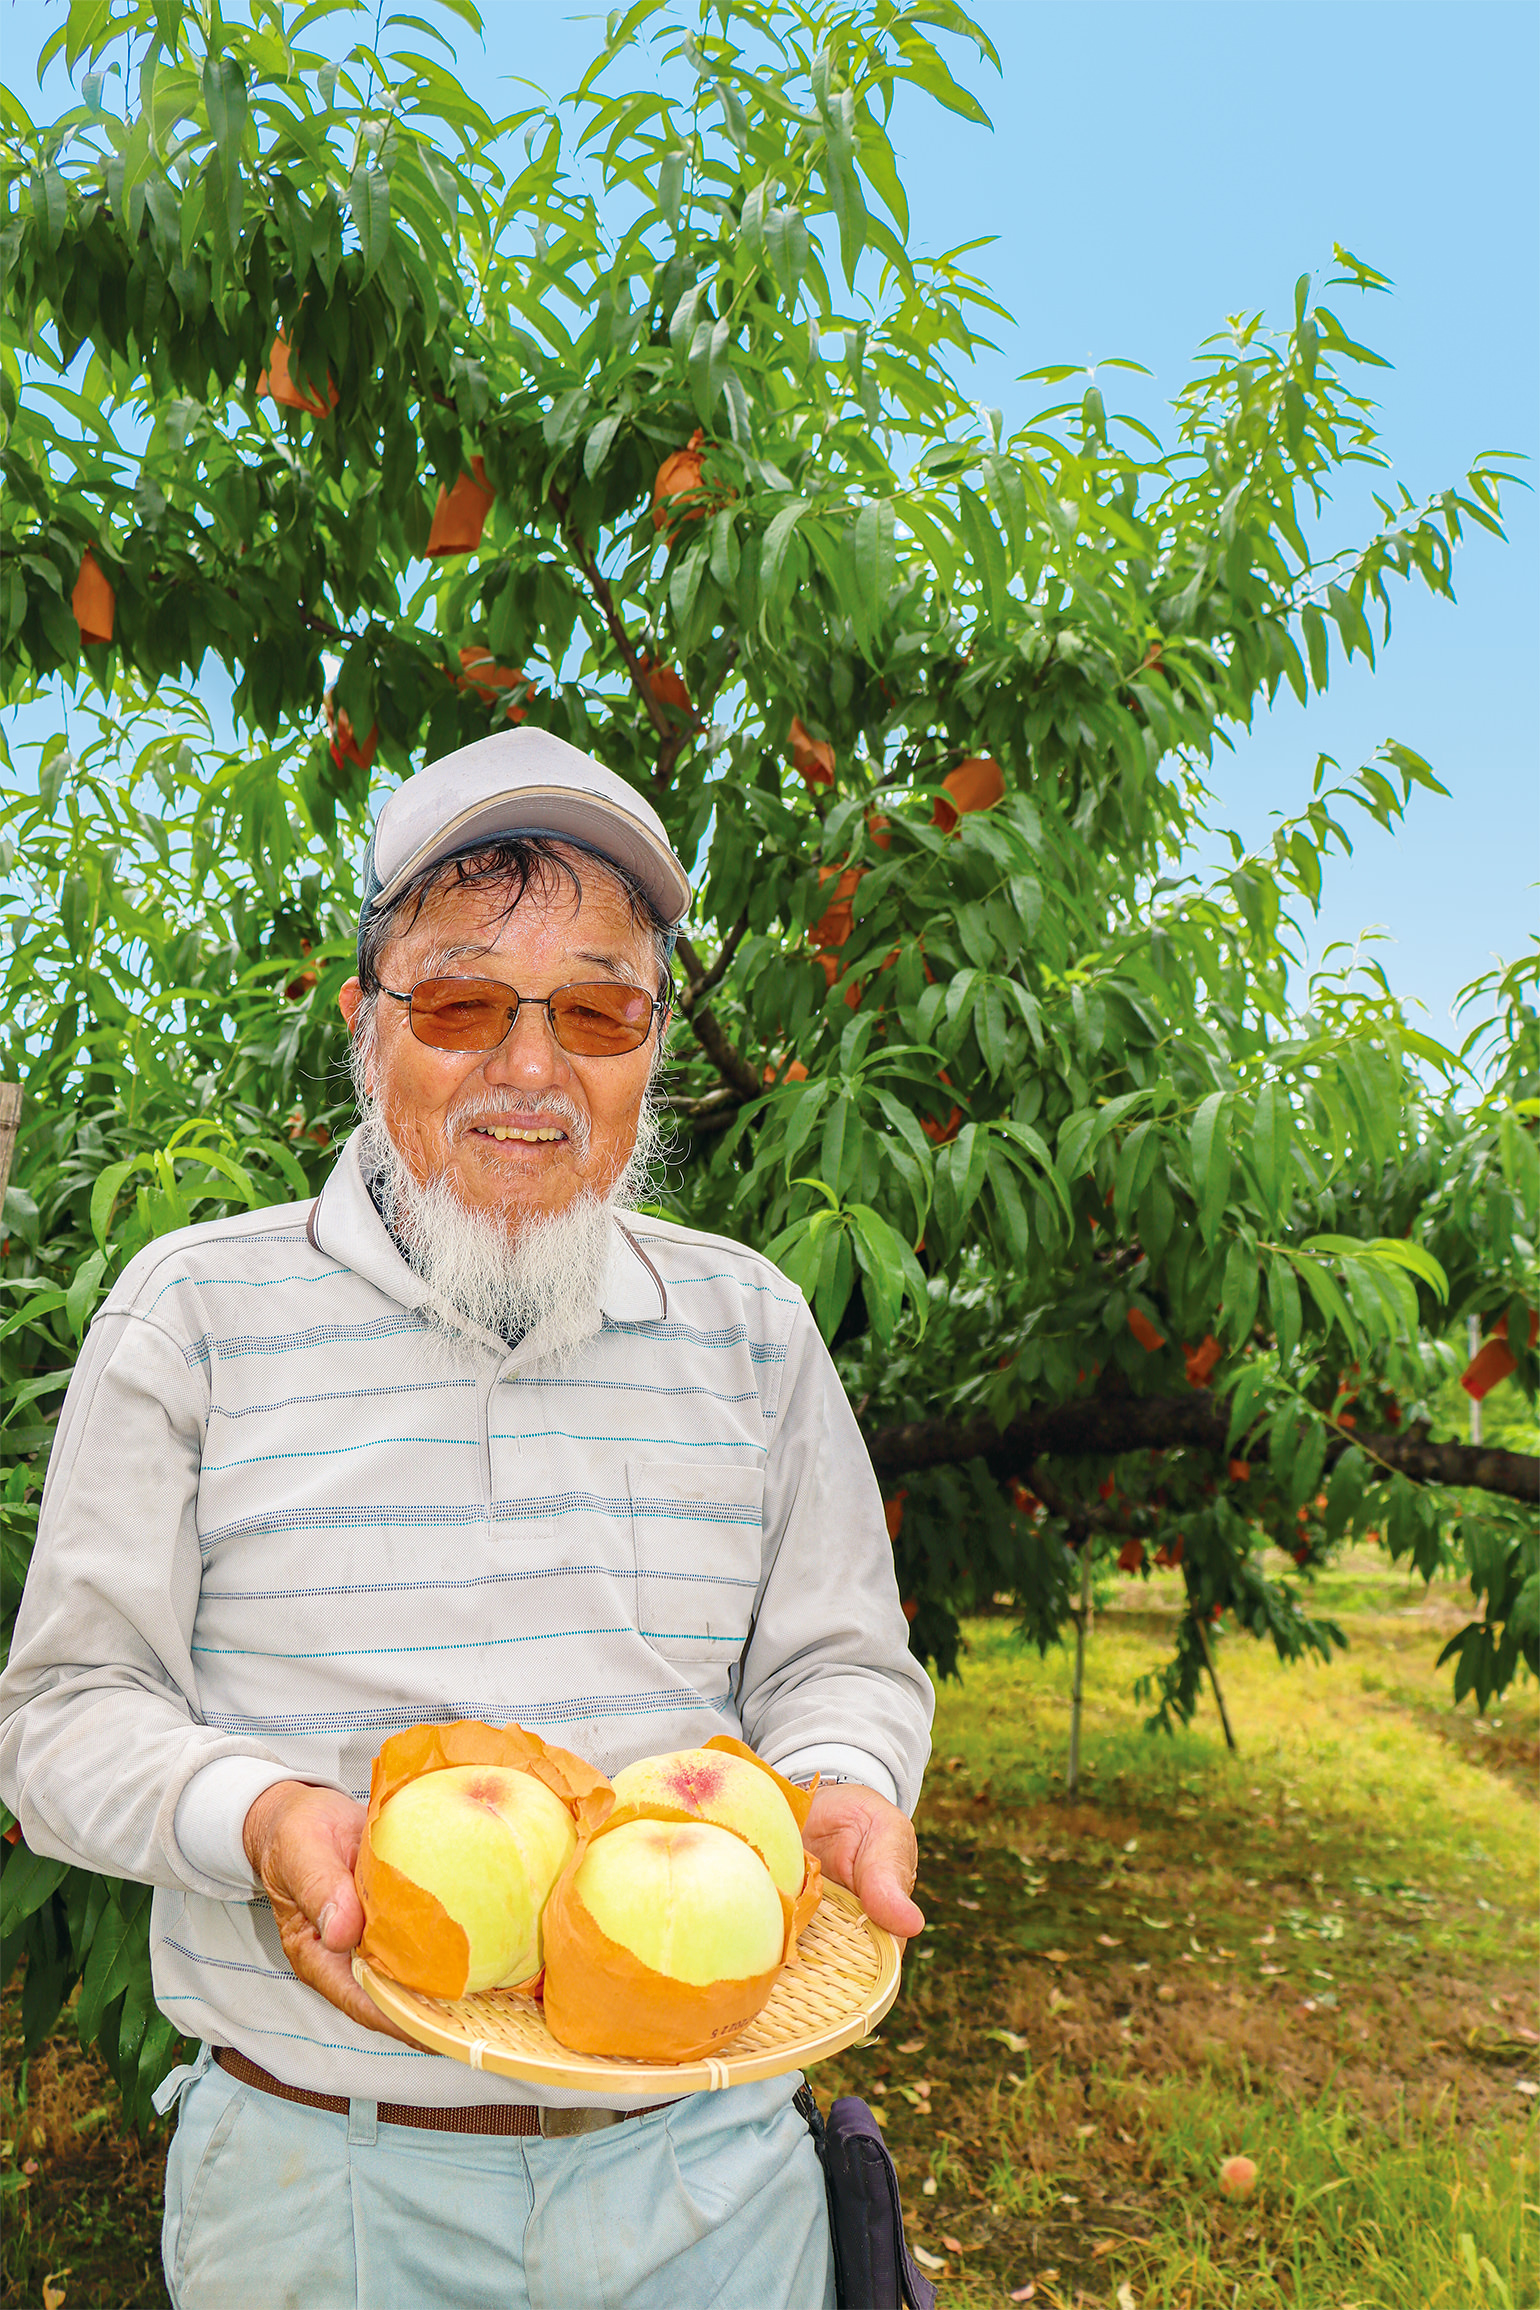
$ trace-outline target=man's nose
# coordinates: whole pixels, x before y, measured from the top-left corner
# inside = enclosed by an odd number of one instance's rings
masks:
[[[569,1079],[566,1057],[554,1036],[548,1012],[540,1003],[522,1002],[503,1042],[487,1055],[482,1071],[488,1081],[526,1090],[546,1088]]]

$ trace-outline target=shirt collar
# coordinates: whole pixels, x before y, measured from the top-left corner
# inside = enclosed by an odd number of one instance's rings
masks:
[[[357,1132],[343,1146],[336,1164],[313,1207],[306,1229],[312,1243],[404,1306],[414,1308],[427,1302],[428,1287],[402,1256],[376,1208],[361,1170]],[[626,1225],[617,1218],[612,1222],[611,1243],[601,1295],[601,1309],[609,1321],[630,1324],[660,1321],[667,1315],[667,1291],[651,1260]],[[506,1356],[508,1343],[487,1332],[487,1344]]]

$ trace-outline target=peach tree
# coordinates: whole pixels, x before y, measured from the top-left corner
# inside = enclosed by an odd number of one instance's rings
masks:
[[[1341,1641],[1285,1568],[1370,1531],[1424,1573],[1459,1564],[1475,1594],[1454,1677],[1483,1704],[1537,1655],[1534,1458],[1432,1433],[1451,1332],[1478,1318],[1488,1359],[1534,1392],[1539,1051],[1532,957],[1478,988],[1472,1045],[1452,1052],[1415,1030],[1377,972],[1299,973],[1292,941],[1360,812],[1391,828],[1435,772],[1404,742],[1345,772],[1323,756],[1302,810],[1205,878],[1191,867],[1213,751],[1285,687],[1307,701],[1338,662],[1384,646],[1397,582],[1448,595],[1462,531],[1499,528],[1501,471],[1489,460],[1421,503],[1392,483],[1349,316],[1387,284],[1343,249],[1320,297],[1306,275],[1280,325],[1245,314],[1202,347],[1161,438],[1108,405],[1118,372],[1036,371],[1046,407],[1017,431],[956,381],[1002,316],[963,258],[917,255],[889,128],[931,103],[986,125],[962,70],[993,65],[988,36],[949,0],[726,0],[691,11],[656,0],[613,14],[577,91],[494,119],[458,72],[446,32],[476,23],[468,0],[382,20],[346,0],[253,0],[248,22],[150,0],[72,0],[49,44],[77,100],[45,125],[3,96],[4,694],[45,737],[17,760],[0,835],[10,919],[2,1074],[26,1093],[6,1220],[4,1576],[14,1609],[60,1397],[90,1309],[138,1244],[188,1220],[316,1189],[347,1116],[337,1013],[362,834],[387,782],[457,745],[526,718],[596,752],[655,803],[697,879],[665,1080],[677,1133],[666,1208],[765,1247],[803,1287],[845,1373],[883,1488],[917,1650],[949,1669],[962,1610],[1004,1593],[1042,1644],[1067,1627],[1097,1557],[1178,1567],[1188,1600],[1154,1714],[1192,1713],[1222,1615],[1290,1657]],[[140,2108],[171,2047],[149,1992],[139,1895],[14,1849],[5,1867],[4,1967],[25,1947],[29,2042],[82,1974],[81,2014]],[[1383,475],[1368,534],[1329,543],[1331,489],[1350,468]]]

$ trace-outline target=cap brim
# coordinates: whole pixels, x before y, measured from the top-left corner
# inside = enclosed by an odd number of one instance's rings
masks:
[[[368,913],[392,902],[420,871],[485,842],[522,835],[568,836],[625,869],[643,889],[665,923],[676,924],[688,909],[692,895],[689,879],[676,859],[635,816],[600,796],[557,786],[521,785],[501,795],[476,801],[436,830],[433,839],[413,852],[367,900]]]

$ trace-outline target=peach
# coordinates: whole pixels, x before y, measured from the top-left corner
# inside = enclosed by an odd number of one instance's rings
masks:
[[[370,1832],[374,1856],[432,1896],[465,1935],[470,1958],[462,1994],[520,1983],[537,1974],[542,1962],[541,1917],[552,1887],[576,1849],[576,1831],[570,1809],[534,1775],[514,1768],[460,1764],[426,1772],[402,1785],[382,1806]]]
[[[799,1825],[771,1771],[748,1758],[721,1749],[695,1748],[639,1760],[621,1769],[613,1778],[617,1805],[658,1806],[681,1812],[735,1831],[759,1854],[778,1890],[794,1902],[803,1884],[806,1860]]]
[[[693,1985],[750,1980],[779,1966],[787,1931],[781,1901],[764,1860],[739,1835],[709,1823],[647,1819],[625,1822],[593,1840],[575,1874],[574,1890],[599,1931],[654,1972]]]

